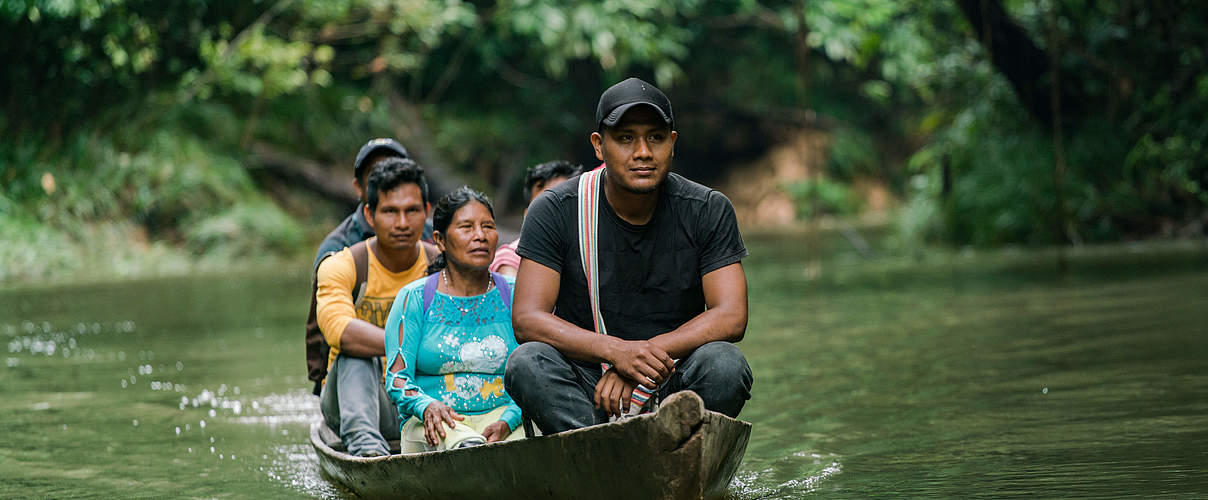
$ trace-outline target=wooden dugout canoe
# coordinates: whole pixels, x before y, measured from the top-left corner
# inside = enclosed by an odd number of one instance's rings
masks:
[[[750,424],[705,409],[702,400],[692,391],[683,391],[670,396],[656,413],[554,435],[448,451],[366,458],[345,454],[336,434],[320,421],[311,426],[311,440],[324,475],[365,498],[487,498],[500,499],[563,498],[592,499],[643,498],[717,498],[723,496],[743,457],[750,434]]]

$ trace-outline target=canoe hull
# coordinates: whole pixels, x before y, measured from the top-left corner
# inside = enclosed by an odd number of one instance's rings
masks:
[[[311,427],[311,439],[324,474],[365,498],[495,498],[499,499],[564,498],[602,499],[631,498],[714,498],[723,496],[741,461],[749,438],[750,424],[705,410],[698,395],[685,391],[671,396],[657,413],[544,437],[492,444],[460,450],[371,458],[353,457],[330,446],[339,439],[320,422]]]

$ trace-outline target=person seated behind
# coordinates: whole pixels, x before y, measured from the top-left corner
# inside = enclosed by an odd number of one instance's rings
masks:
[[[402,144],[390,138],[377,138],[369,141],[361,147],[355,158],[353,183],[359,202],[354,211],[350,214],[325,237],[318,247],[311,271],[313,277],[324,260],[343,249],[374,236],[374,230],[364,215],[368,192],[366,188],[369,175],[379,163],[389,158],[409,158],[409,154]],[[312,289],[311,303],[306,328],[306,355],[309,380],[315,382],[313,394],[319,395],[326,372],[329,356],[326,340],[317,323],[316,310],[317,303]],[[428,260],[434,258],[436,251],[433,245],[425,243],[424,248]],[[424,240],[430,235],[430,227],[425,221]]]
[[[320,394],[320,408],[327,425],[338,433],[350,455],[377,456],[389,454],[386,438],[397,438],[399,416],[382,387],[384,344],[386,316],[398,291],[406,284],[424,276],[428,263],[420,238],[429,207],[426,202],[428,187],[421,167],[410,159],[390,158],[381,162],[368,179],[368,192],[364,215],[377,235],[367,240],[368,266],[364,291],[359,301],[354,304],[355,264],[351,249],[346,248],[321,263],[317,272],[316,313],[318,324],[330,348],[327,371]]]
[[[522,258],[518,272],[514,316],[516,337],[523,343],[508,359],[505,378],[507,391],[546,435],[602,423],[631,409],[632,396],[639,385],[655,391],[655,398],[690,389],[700,396],[707,408],[735,418],[749,397],[753,376],[742,352],[733,344],[744,337],[747,319],[746,280],[740,260],[748,254],[739,233],[733,207],[724,195],[669,171],[677,135],[668,98],[652,85],[632,77],[603,92],[596,111],[597,131],[589,136],[597,156],[607,167],[575,178],[538,197],[526,214],[518,250]],[[593,200],[599,216],[580,218],[580,183],[594,188],[582,196]],[[579,247],[586,242],[595,245],[592,279],[586,275]],[[596,231],[582,237],[579,221],[595,219]],[[590,283],[598,282],[598,312],[588,296]]]
[[[536,165],[528,169],[525,180],[525,196],[530,204],[541,193],[552,188],[581,173],[582,167],[563,160],[555,160]],[[490,271],[495,272],[511,277],[515,277],[521,259],[516,252],[519,238],[513,241],[499,247],[489,269]]]
[[[377,138],[369,141],[359,150],[354,162],[354,172],[353,185],[359,200],[357,207],[327,235],[318,247],[313,266],[316,270],[323,260],[344,248],[365,240],[374,235],[374,230],[364,215],[368,192],[367,187],[368,177],[378,164],[389,158],[410,159],[409,154],[403,145],[393,139],[387,138]],[[425,224],[423,240],[430,232],[430,228]]]
[[[442,253],[436,258],[429,277],[409,284],[398,293],[386,324],[386,350],[389,355],[385,386],[400,415],[411,417],[402,425],[402,453],[442,450],[522,438],[523,433],[514,432],[521,422],[521,411],[504,390],[503,374],[506,358],[517,345],[511,323],[511,280],[488,271],[498,240],[492,205],[484,195],[464,186],[440,199],[433,211],[434,240]]]

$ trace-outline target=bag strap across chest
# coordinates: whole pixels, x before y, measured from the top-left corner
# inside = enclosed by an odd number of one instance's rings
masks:
[[[589,300],[593,317],[593,324],[597,333],[607,335],[607,330],[600,311],[599,302],[598,251],[598,208],[600,188],[600,182],[605,169],[600,169],[581,174],[578,189],[578,235],[580,256],[587,283]]]
[[[365,292],[367,286],[368,262],[368,254],[367,241],[361,241],[352,245],[349,249],[352,256],[355,268],[355,282],[352,290],[354,306],[359,303]]]
[[[600,286],[598,261],[599,247],[598,219],[602,179],[607,169],[592,170],[580,176],[578,188],[578,236],[581,261],[586,279],[594,326],[597,333],[607,335],[607,330],[600,310],[599,291]],[[631,408],[643,408],[653,393],[653,390],[639,384],[634,390],[631,397]],[[608,363],[602,363],[602,370],[606,371],[612,367]]]

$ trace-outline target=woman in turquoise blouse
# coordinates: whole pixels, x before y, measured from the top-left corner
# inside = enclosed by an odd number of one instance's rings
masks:
[[[465,186],[441,198],[433,212],[433,240],[442,252],[429,269],[430,276],[406,285],[396,297],[385,327],[385,348],[389,366],[385,380],[387,392],[403,418],[409,417],[402,425],[402,453],[451,449],[520,438],[524,433],[514,432],[521,423],[521,410],[504,391],[503,378],[505,362],[517,345],[511,323],[511,279],[487,271],[498,241],[491,204],[485,196]]]

